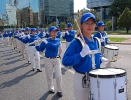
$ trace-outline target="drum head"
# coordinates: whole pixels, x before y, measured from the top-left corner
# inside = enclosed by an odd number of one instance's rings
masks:
[[[119,48],[117,46],[111,45],[107,45],[104,47],[112,50],[118,50]]]
[[[94,77],[104,78],[108,78],[121,77],[125,76],[126,74],[125,70],[116,68],[102,68],[104,69],[100,68],[102,69],[96,69],[89,72],[89,76]]]

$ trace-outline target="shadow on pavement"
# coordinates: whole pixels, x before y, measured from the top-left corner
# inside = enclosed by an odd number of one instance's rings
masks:
[[[47,92],[38,100],[49,100],[47,99],[49,95],[54,95],[51,100],[59,100],[60,97],[56,95],[58,94],[51,94],[48,92]]]
[[[19,83],[21,80],[34,75],[38,73],[38,72],[33,73],[29,75],[27,75],[33,71],[28,71],[28,72],[22,75],[17,77],[12,80],[5,82],[4,82],[0,85],[0,89],[7,88],[5,87],[10,87],[14,85]]]
[[[11,73],[14,72],[19,69],[25,67],[29,66],[31,64],[24,63],[26,64],[23,64],[19,66],[8,70],[2,71],[1,70],[0,75],[5,74]]]

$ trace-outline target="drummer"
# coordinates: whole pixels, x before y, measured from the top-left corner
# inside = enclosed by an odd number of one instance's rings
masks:
[[[90,79],[88,78],[85,78],[86,75],[88,77],[88,73],[94,68],[91,67],[95,67],[96,69],[100,68],[100,64],[106,62],[108,62],[108,59],[101,57],[101,54],[97,51],[99,51],[98,46],[98,41],[90,35],[93,33],[93,32],[95,28],[96,19],[94,15],[92,13],[88,12],[88,13],[83,14],[80,20],[80,26],[82,33],[82,34],[84,38],[85,42],[82,46],[82,40],[81,42],[76,39],[75,39],[71,42],[69,46],[65,52],[62,60],[62,64],[66,66],[73,66],[73,68],[75,71],[74,76],[74,80],[73,84],[75,100],[89,100],[89,92],[90,90],[86,80]],[[92,50],[97,52],[94,54],[93,54]],[[93,66],[93,65],[93,60],[95,64],[95,66]],[[92,57],[90,54],[89,56],[89,52],[91,54],[92,52]],[[81,38],[80,34],[79,37],[80,38]],[[93,57],[94,56],[94,59],[92,59]],[[86,88],[85,86],[86,84]]]
[[[98,37],[100,40],[102,48],[101,47],[102,51],[101,49],[102,53],[103,55],[103,52],[104,46],[108,44],[110,40],[108,39],[107,34],[104,30],[105,26],[104,22],[100,21],[97,23],[97,25],[98,31],[95,33],[93,37]]]
[[[101,52],[104,57],[103,52],[104,54],[104,49],[105,45],[107,45],[110,41],[107,36],[107,34],[105,30],[104,32],[105,25],[103,21],[99,21],[97,24],[98,31],[95,33],[93,37],[98,37],[100,39],[101,45]],[[111,63],[109,63],[105,66],[107,67],[111,67]]]

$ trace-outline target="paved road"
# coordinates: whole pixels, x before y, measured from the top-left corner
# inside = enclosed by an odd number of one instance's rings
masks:
[[[48,91],[47,86],[45,73],[44,68],[44,58],[41,58],[41,66],[43,71],[42,73],[32,72],[30,71],[31,67],[32,66],[28,65],[26,60],[22,58],[21,54],[16,52],[13,48],[14,47],[7,47],[0,45],[0,100],[74,100],[73,90],[72,86],[73,80],[73,69],[66,70],[66,69],[62,67],[63,83],[62,82],[64,96],[61,98],[54,94],[49,94]],[[123,68],[126,69],[127,73],[128,83],[127,88],[128,86],[128,97],[131,98],[131,73],[130,75],[131,70],[130,65],[131,67],[131,46],[129,45],[117,45],[119,48],[119,55],[124,57],[120,59],[112,65],[113,67],[115,66],[119,68]],[[63,43],[62,48],[64,49],[63,52],[65,51],[65,43]],[[54,73],[53,76],[55,76]]]

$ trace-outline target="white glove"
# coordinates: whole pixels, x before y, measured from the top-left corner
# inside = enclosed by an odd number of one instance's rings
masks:
[[[67,35],[69,35],[69,33],[70,32],[66,31]]]
[[[83,47],[82,51],[80,53],[81,56],[84,57],[89,54],[91,53],[90,49],[86,43]]]
[[[40,45],[38,40],[35,40],[34,42],[35,46],[39,46]]]
[[[107,64],[108,63],[108,59],[104,57],[101,57],[101,59],[102,63]]]
[[[30,38],[30,35],[27,35],[28,38]]]
[[[63,31],[62,36],[65,36],[65,32],[64,33]]]
[[[46,39],[41,40],[46,44],[48,43]]]

